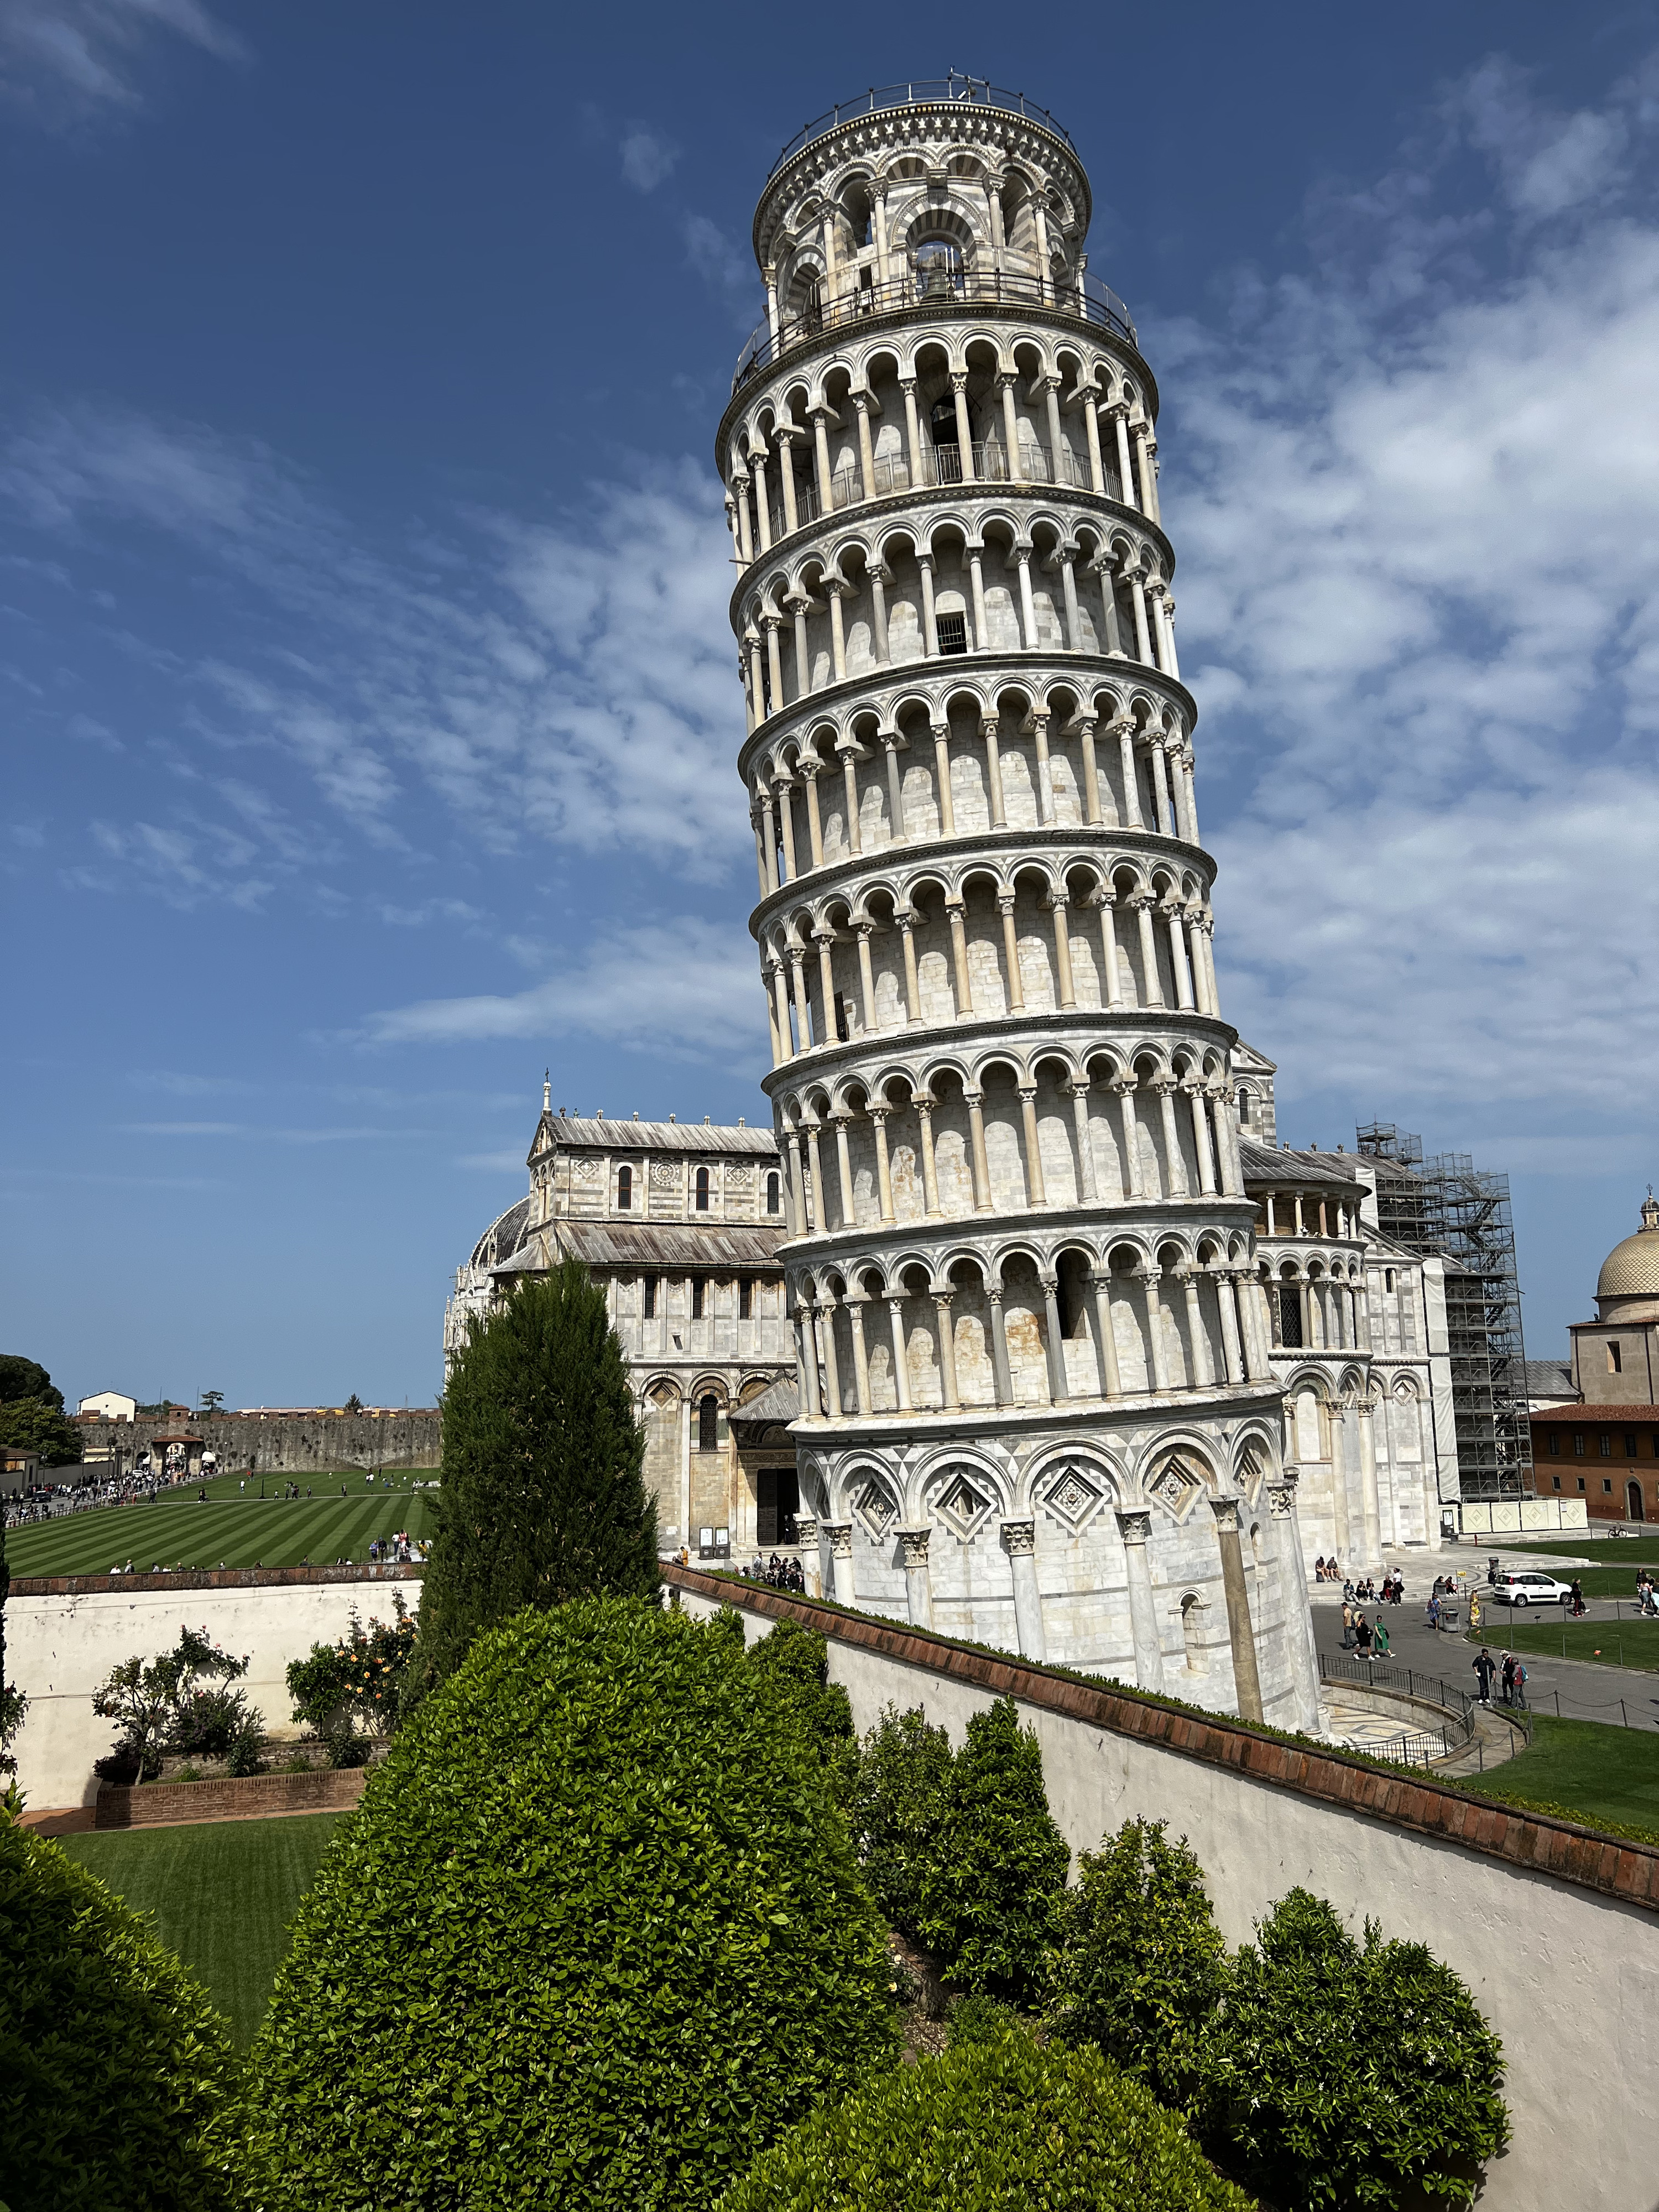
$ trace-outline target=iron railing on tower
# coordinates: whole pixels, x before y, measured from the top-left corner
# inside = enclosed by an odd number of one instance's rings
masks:
[[[1476,1499],[1531,1495],[1534,1478],[1518,1272],[1507,1176],[1477,1170],[1468,1153],[1446,1153],[1425,1159],[1419,1138],[1379,1121],[1356,1130],[1358,1149],[1376,1169],[1378,1225],[1384,1237],[1420,1256],[1443,1256],[1448,1345],[1461,1497]]]
[[[1124,301],[1087,271],[1072,281],[1001,270],[952,270],[933,264],[896,279],[865,284],[827,299],[817,296],[791,312],[781,313],[775,333],[766,319],[756,325],[740,353],[732,382],[733,392],[791,349],[838,328],[916,308],[943,309],[959,303],[1040,308],[1072,316],[1104,329],[1138,348],[1137,331]]]
[[[951,70],[942,79],[908,81],[884,88],[870,88],[866,94],[838,105],[805,125],[785,144],[769,173],[768,183],[793,156],[837,126],[875,113],[906,106],[945,103],[988,106],[1014,113],[1038,124],[1076,152],[1069,134],[1047,110],[1018,93],[994,87],[988,81]]]

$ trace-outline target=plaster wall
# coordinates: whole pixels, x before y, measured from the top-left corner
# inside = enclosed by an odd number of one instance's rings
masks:
[[[1600,2212],[1648,2212],[1659,2200],[1659,2114],[1650,2094],[1659,2050],[1659,1915],[1584,1887],[1116,1734],[1089,1722],[1025,1705],[1041,1745],[1050,1810],[1076,1855],[1133,1816],[1162,1820],[1189,1839],[1201,1863],[1220,1927],[1231,1945],[1251,1939],[1255,1919],[1297,1884],[1328,1899],[1358,1931],[1369,1914],[1388,1935],[1420,1941],[1461,1974],[1504,2045],[1513,2143],[1486,2171],[1485,2212],[1555,2212],[1565,2173],[1579,2172]],[[875,1726],[884,1706],[921,1707],[959,1744],[970,1716],[993,1702],[990,1691],[838,1639],[829,1641],[830,1677],[846,1687],[860,1732]],[[750,1642],[770,1631],[769,1617],[744,1613]],[[1574,1993],[1576,2033],[1561,2033],[1567,1992]],[[701,1615],[714,1607],[688,1589],[680,1601]]]
[[[31,1700],[16,1745],[20,1785],[33,1810],[94,1802],[99,1787],[93,1764],[112,1749],[116,1727],[92,1712],[92,1695],[115,1664],[137,1652],[150,1659],[173,1646],[183,1626],[203,1630],[228,1653],[251,1661],[242,1687],[273,1735],[296,1736],[285,1679],[289,1662],[345,1634],[354,1608],[365,1619],[392,1616],[393,1592],[368,1571],[295,1580],[213,1585],[200,1577],[101,1577],[33,1595],[27,1583],[15,1584],[6,1607],[7,1675]],[[419,1603],[419,1577],[391,1568],[383,1579],[402,1585],[411,1610]]]

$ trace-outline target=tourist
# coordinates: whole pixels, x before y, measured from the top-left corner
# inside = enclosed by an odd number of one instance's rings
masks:
[[[1368,1659],[1370,1656],[1371,1630],[1368,1620],[1362,1613],[1355,1618],[1354,1631],[1356,1645],[1360,1656]]]
[[[1353,1641],[1353,1615],[1352,1605],[1346,1592],[1341,1611],[1342,1633],[1342,1649],[1346,1650],[1352,1647]]]
[[[1442,1604],[1437,1577],[1436,1588],[1429,1601],[1426,1616],[1429,1626],[1437,1630],[1440,1627]]]
[[[1581,1583],[1576,1577],[1571,1584],[1571,1612],[1574,1618],[1583,1618],[1587,1609]]]
[[[1373,1629],[1373,1657],[1381,1659],[1389,1657],[1391,1650],[1389,1632],[1380,1616]]]
[[[1506,1653],[1503,1664],[1501,1678],[1501,1686],[1504,1703],[1508,1706],[1513,1703],[1516,1663],[1513,1654]]]
[[[1526,1708],[1526,1698],[1525,1689],[1528,1675],[1523,1662],[1517,1656],[1513,1662],[1512,1691],[1514,1705],[1523,1711]]]
[[[1479,1702],[1485,1705],[1490,1705],[1492,1678],[1497,1670],[1490,1651],[1482,1644],[1473,1663],[1479,1682]]]

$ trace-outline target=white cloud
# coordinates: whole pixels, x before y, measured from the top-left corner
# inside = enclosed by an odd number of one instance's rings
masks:
[[[1344,211],[1322,206],[1312,276],[1241,291],[1224,335],[1187,325],[1147,338],[1171,404],[1165,514],[1180,556],[1182,655],[1200,702],[1200,791],[1220,860],[1218,943],[1230,1015],[1281,1062],[1291,1091],[1349,1086],[1386,1102],[1527,1100],[1627,1110],[1659,1080],[1659,970],[1648,955],[1659,915],[1652,853],[1659,830],[1659,419],[1652,405],[1652,362],[1659,355],[1659,228],[1648,209],[1650,152],[1631,137],[1639,103],[1621,89],[1604,115],[1563,118],[1534,105],[1513,74],[1487,70],[1449,108],[1498,171],[1498,202],[1470,220],[1437,208],[1434,173],[1386,179]]]
[[[736,320],[746,325],[755,320],[761,301],[758,276],[751,257],[727,237],[710,218],[695,212],[685,215],[682,228],[689,260],[710,289],[725,299]]]
[[[240,61],[247,56],[243,42],[197,0],[0,0],[0,88],[54,120],[70,119],[101,110],[133,108],[141,103],[139,70],[143,50],[157,32],[168,32],[223,61]]]
[[[766,1042],[762,986],[752,945],[738,928],[689,919],[605,931],[549,978],[524,992],[429,1000],[374,1016],[367,1034],[376,1043],[471,1042],[506,1037],[548,1038],[575,1032],[667,1057],[727,1059],[757,1066]]]
[[[671,174],[678,160],[681,150],[677,144],[644,123],[634,122],[626,125],[620,144],[623,175],[627,182],[641,193],[650,193]]]

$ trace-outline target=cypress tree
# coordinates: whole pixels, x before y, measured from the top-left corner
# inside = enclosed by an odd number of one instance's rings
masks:
[[[443,1465],[438,1530],[423,1583],[418,1639],[402,1705],[405,1711],[457,1669],[477,1636],[527,1607],[545,1610],[580,1596],[608,1592],[647,1597],[658,1589],[655,1510],[642,1479],[643,1447],[620,1342],[608,1322],[605,1294],[577,1261],[567,1261],[545,1278],[526,1281],[501,1310],[476,1323],[453,1370],[443,1401]]]

